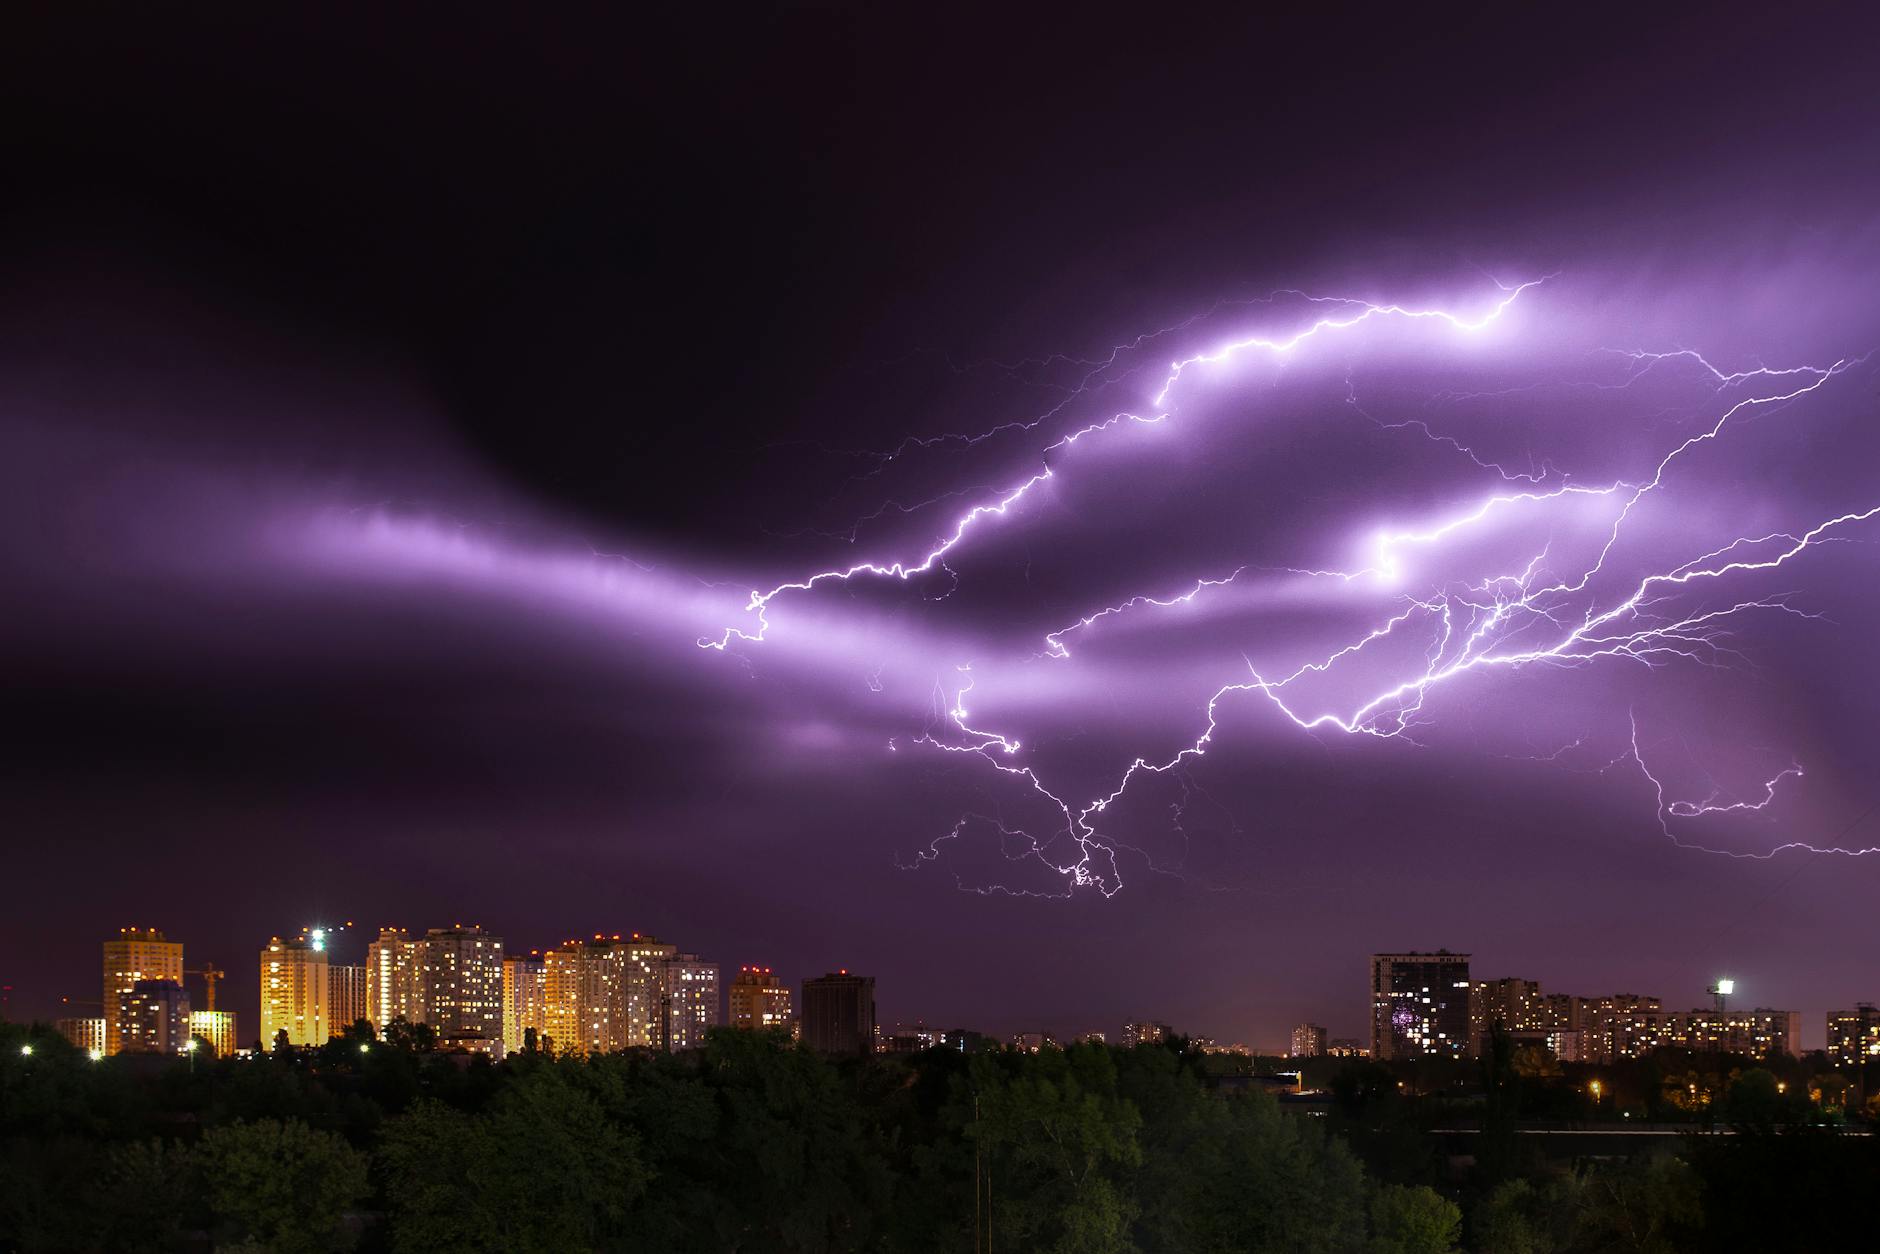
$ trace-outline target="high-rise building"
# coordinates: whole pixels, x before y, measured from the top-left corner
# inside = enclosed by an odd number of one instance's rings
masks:
[[[502,1056],[503,1039],[503,941],[475,926],[428,930],[420,945],[419,1020],[431,1027],[440,1046]]]
[[[1174,1030],[1167,1024],[1151,1021],[1136,1021],[1124,1023],[1120,1041],[1125,1048],[1145,1044],[1158,1044],[1174,1035]]]
[[[1841,1066],[1855,1066],[1880,1059],[1880,1010],[1870,1003],[1859,1003],[1854,1009],[1827,1012],[1826,1051],[1831,1061]]]
[[[628,1016],[627,1047],[663,1048],[668,1034],[669,1006],[667,987],[666,966],[678,956],[677,947],[637,933],[624,942],[627,954],[626,989]]]
[[[1434,953],[1374,954],[1371,959],[1372,1027],[1371,1057],[1382,1060],[1428,1056],[1463,1057],[1470,1052],[1470,1000],[1469,955],[1440,950]]]
[[[1470,1052],[1476,1056],[1484,1056],[1492,1031],[1497,1027],[1508,1033],[1537,1030],[1540,1026],[1542,996],[1539,982],[1513,978],[1472,981],[1469,998],[1470,1030]]]
[[[772,968],[746,966],[740,968],[729,989],[729,1022],[732,1027],[750,1030],[758,1030],[788,1027],[792,1015],[791,991],[785,983],[775,977]]]
[[[1581,1041],[1581,1060],[1602,1063],[1633,1055],[1634,1014],[1659,1012],[1663,1005],[1658,997],[1621,993],[1609,996],[1577,999],[1576,1005]]]
[[[802,1004],[802,1040],[810,1047],[827,1055],[865,1056],[873,1052],[876,1032],[874,977],[852,975],[844,970],[804,980]]]
[[[378,939],[368,945],[367,970],[366,1017],[377,1032],[383,1034],[389,1024],[398,1019],[411,1023],[422,1022],[419,994],[422,959],[422,941],[412,941],[406,929],[387,927],[381,929]]]
[[[676,954],[663,965],[664,994],[663,1040],[657,1043],[664,1049],[674,1052],[704,1047],[707,1031],[720,1023],[719,967],[690,954]]]
[[[260,981],[261,1003],[260,1038],[263,1048],[272,1049],[280,1032],[285,1030],[289,1045],[324,1045],[329,1038],[327,1003],[329,992],[328,958],[322,940],[300,937],[284,940],[276,935],[260,953]]]
[[[101,1017],[91,1018],[62,1018],[54,1021],[54,1028],[75,1047],[93,1056],[103,1056],[106,1046],[106,1020]]]
[[[1736,1053],[1756,1058],[1799,1054],[1800,1012],[1759,1008],[1750,1010],[1635,1011],[1629,1018],[1627,1055],[1643,1056],[1660,1047]]]
[[[534,1031],[538,1040],[547,1033],[546,1006],[547,997],[546,966],[540,954],[532,951],[528,956],[513,956],[504,958],[504,1006],[503,1031],[505,1052],[520,1052],[524,1047],[530,1030]]]
[[[116,1054],[122,1047],[123,1020],[129,1008],[125,1003],[135,983],[143,979],[171,980],[180,985],[184,978],[183,945],[179,942],[170,942],[156,928],[121,928],[117,938],[103,942],[103,985],[101,1008],[105,1024],[105,1053]]]
[[[188,1026],[190,1014],[188,993],[180,981],[165,979],[147,979],[134,982],[130,994],[121,996],[120,1004],[124,1011],[120,1020],[120,1053],[180,1054],[184,1052],[190,1036]]]
[[[572,940],[544,953],[544,1023],[550,1044],[557,1053],[604,1053],[628,1048],[630,1031],[629,996],[629,953],[626,944],[598,937],[592,940]]]
[[[369,1018],[369,992],[368,969],[365,965],[329,964],[328,972],[329,978],[328,1013],[329,1030],[333,1036],[342,1035],[358,1021]]]
[[[1291,1037],[1291,1056],[1296,1057],[1320,1057],[1326,1053],[1327,1037],[1326,1029],[1320,1025],[1309,1023],[1301,1023],[1293,1029]]]
[[[217,1058],[232,1057],[240,1046],[236,1015],[232,1010],[195,1010],[190,1012],[188,1029],[191,1037],[199,1037],[206,1041]]]

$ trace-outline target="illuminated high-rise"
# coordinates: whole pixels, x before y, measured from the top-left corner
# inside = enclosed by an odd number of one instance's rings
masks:
[[[366,1018],[380,1035],[397,1018],[412,1024],[421,1021],[419,990],[422,943],[411,939],[405,928],[382,928],[377,939],[369,944],[366,968]]]
[[[1534,1031],[1541,1028],[1542,991],[1539,982],[1515,978],[1473,981],[1469,992],[1470,1052],[1478,1056],[1485,1056],[1491,1035],[1497,1027],[1505,1033]]]
[[[260,955],[260,982],[261,1004],[260,1039],[264,1048],[272,1048],[283,1030],[290,1045],[324,1045],[329,1038],[328,1008],[329,984],[328,960],[322,937],[316,936],[287,939],[273,937]]]
[[[1382,1060],[1428,1056],[1463,1057],[1471,1051],[1469,955],[1440,950],[1434,953],[1373,954],[1371,963],[1372,1031],[1371,1057]]]
[[[367,974],[368,968],[362,965],[328,964],[329,981],[328,1012],[329,1031],[335,1036],[342,1035],[360,1019],[368,1019],[369,991]]]
[[[135,981],[130,992],[120,997],[120,1053],[180,1054],[184,1052],[190,1037],[188,1026],[190,1014],[188,993],[179,981],[167,979],[146,979]]]
[[[503,941],[475,926],[428,930],[419,947],[418,1020],[432,1027],[439,1045],[501,1056],[503,1049]]]
[[[720,1024],[719,969],[716,964],[701,961],[695,954],[676,954],[665,962],[662,973],[664,981],[664,1038],[655,1044],[671,1052],[704,1047],[707,1030]]]
[[[550,1043],[557,1053],[605,1053],[627,1048],[630,1034],[629,992],[631,959],[625,943],[598,937],[592,940],[571,940],[544,954],[544,1023]]]
[[[1659,997],[1620,993],[1610,996],[1580,998],[1578,1004],[1578,1022],[1581,1038],[1581,1060],[1596,1063],[1609,1062],[1635,1054],[1634,1038],[1639,1034],[1637,1015],[1661,1011],[1662,1003]]]
[[[745,966],[740,968],[729,988],[729,1023],[731,1027],[749,1030],[788,1028],[792,1014],[792,998],[789,986],[775,977],[772,968]]]
[[[628,1047],[663,1048],[667,1037],[670,1008],[666,966],[677,957],[677,947],[636,933],[625,942],[627,957],[627,1002],[629,1021],[626,1043]]]
[[[802,1006],[802,1040],[813,1049],[831,1055],[866,1056],[874,1052],[876,1031],[874,977],[854,975],[845,970],[804,980]]]
[[[1290,1052],[1293,1057],[1320,1057],[1326,1053],[1327,1043],[1326,1029],[1320,1025],[1303,1022],[1292,1030]]]
[[[1126,1022],[1123,1026],[1119,1041],[1126,1048],[1147,1044],[1158,1044],[1174,1035],[1174,1031],[1169,1025],[1159,1022],[1142,1020]]]
[[[1799,1054],[1800,1012],[1761,1008],[1742,1010],[1720,1010],[1712,1008],[1687,1011],[1635,1011],[1629,1018],[1628,1056],[1642,1057],[1659,1048],[1668,1048],[1735,1053],[1760,1059]]]
[[[235,1012],[226,1010],[200,1010],[189,1012],[189,1033],[191,1037],[199,1037],[207,1042],[217,1058],[232,1057],[239,1046],[239,1039]]]
[[[1880,1059],[1880,1009],[1869,1003],[1859,1003],[1854,1009],[1827,1012],[1826,1053],[1835,1065],[1854,1066]]]
[[[103,942],[103,979],[101,1003],[102,1016],[105,1021],[105,1053],[114,1054],[122,1049],[124,1018],[128,1011],[126,1000],[139,979],[169,980],[181,985],[184,978],[183,945],[179,942],[169,942],[157,928],[120,928],[118,938]]]
[[[511,956],[504,959],[504,995],[503,1038],[506,1052],[517,1052],[524,1048],[530,1030],[534,1030],[538,1042],[547,1032],[547,992],[546,965],[540,953],[524,956]]]

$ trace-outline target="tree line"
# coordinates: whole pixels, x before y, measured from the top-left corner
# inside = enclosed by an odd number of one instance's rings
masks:
[[[574,1059],[526,1049],[502,1062],[438,1052],[423,1032],[373,1034],[363,1023],[321,1049],[277,1048],[246,1059],[89,1059],[46,1030],[0,1025],[0,1247],[23,1250],[509,1251],[898,1252],[1039,1251],[1061,1254],[1434,1254],[1463,1248],[1517,1254],[1736,1248],[1744,1227],[1717,1224],[1717,1215],[1754,1211],[1779,1180],[1806,1169],[1816,1198],[1878,1181],[1869,1142],[1767,1128],[1732,1139],[1732,1147],[1595,1162],[1544,1162],[1501,1149],[1458,1162],[1429,1133],[1454,1114],[1354,1066],[1327,1109],[1290,1109],[1265,1092],[1227,1091],[1212,1060],[1179,1040],[1157,1045],[825,1059],[776,1035],[718,1029],[703,1049],[675,1056],[646,1050]],[[1516,1090],[1498,1092],[1490,1065],[1483,1128],[1515,1116]]]

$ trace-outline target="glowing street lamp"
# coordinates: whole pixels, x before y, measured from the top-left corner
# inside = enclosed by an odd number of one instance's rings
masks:
[[[29,1043],[21,1044],[20,1051],[21,1055],[29,1057],[34,1053],[34,1047]]]

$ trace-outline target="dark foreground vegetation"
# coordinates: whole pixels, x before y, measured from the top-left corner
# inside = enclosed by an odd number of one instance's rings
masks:
[[[1716,1082],[1697,1109],[1697,1079],[1663,1067],[1632,1077],[1665,1104],[1638,1113],[1689,1117],[1690,1136],[1638,1137],[1639,1149],[1595,1155],[1549,1152],[1524,1132],[1539,1117],[1615,1113],[1559,1068],[1521,1069],[1505,1050],[1472,1078],[1341,1062],[1323,1103],[1285,1102],[1222,1075],[1249,1065],[1170,1046],[897,1056],[834,1064],[774,1038],[722,1030],[703,1051],[677,1056],[637,1053],[578,1060],[525,1052],[501,1064],[431,1051],[421,1032],[377,1042],[362,1028],[327,1047],[224,1060],[89,1059],[49,1031],[0,1024],[0,1248],[26,1250],[509,1251],[1036,1251],[1164,1254],[1347,1251],[1406,1254],[1462,1249],[1521,1254],[1621,1251],[1865,1249],[1880,1178],[1877,1143],[1816,1087],[1743,1065],[1689,1073]]]

